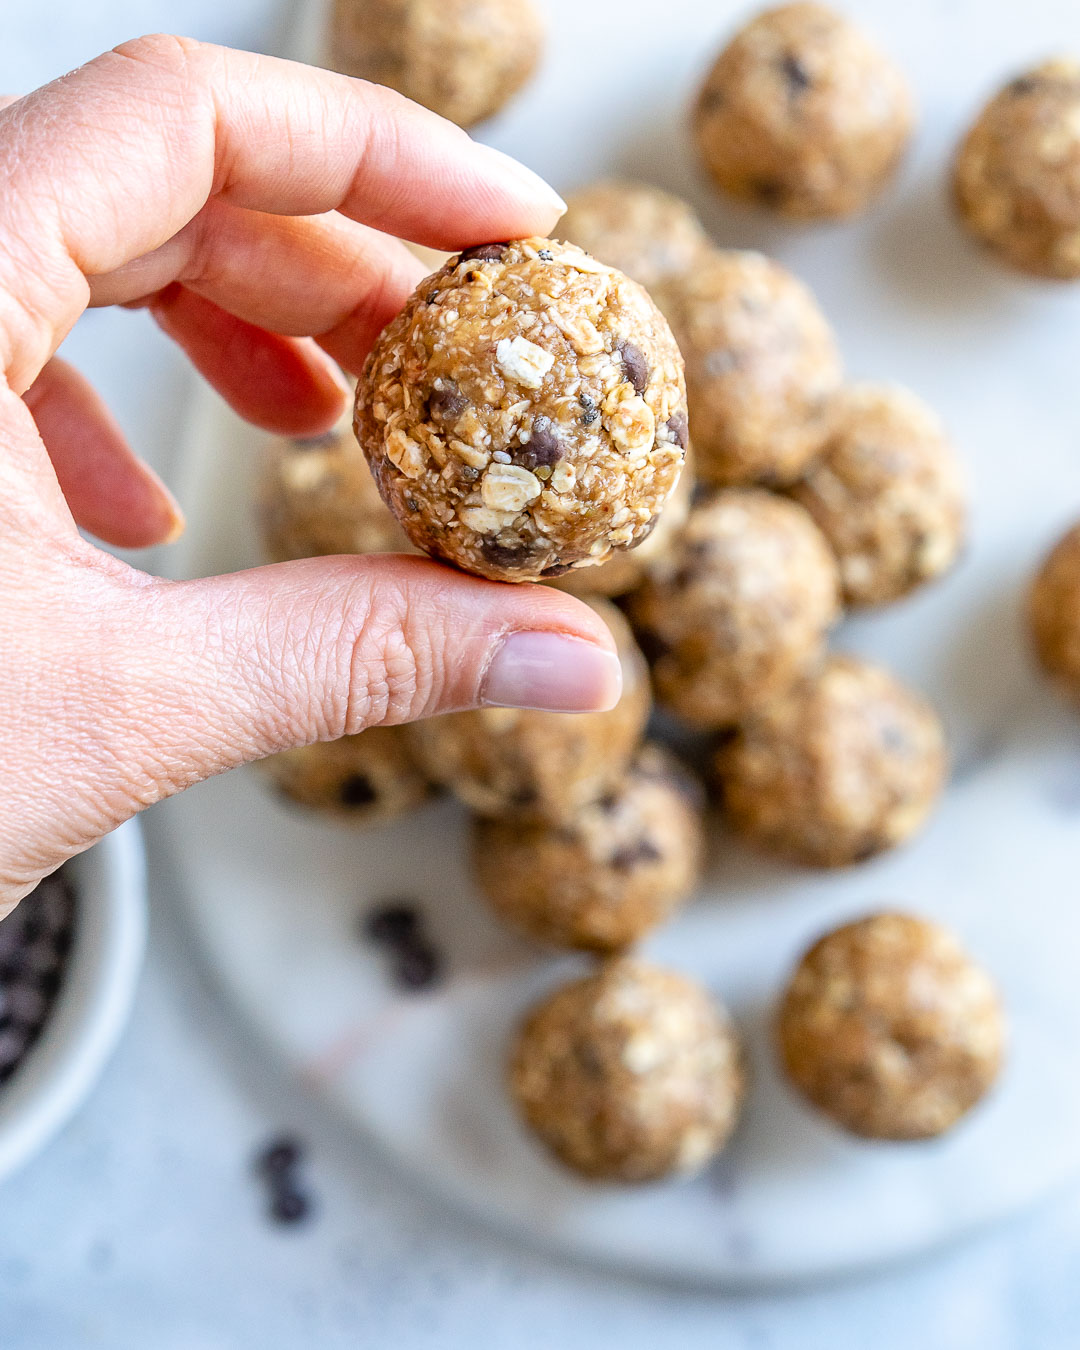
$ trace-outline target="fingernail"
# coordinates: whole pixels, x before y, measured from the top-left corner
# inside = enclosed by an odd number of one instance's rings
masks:
[[[481,701],[482,705],[564,712],[604,711],[618,703],[622,686],[622,673],[618,656],[583,640],[552,632],[517,632],[503,639],[490,662],[482,684]]]
[[[500,177],[513,179],[520,187],[527,198],[549,208],[561,217],[567,210],[567,203],[543,178],[512,157],[490,146],[474,141],[478,151],[491,161],[491,167]]]

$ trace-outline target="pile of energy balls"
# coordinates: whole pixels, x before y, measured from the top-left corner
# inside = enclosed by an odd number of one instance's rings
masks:
[[[703,1167],[731,1137],[745,1092],[745,1060],[729,1014],[697,983],[634,958],[633,946],[692,897],[700,881],[710,793],[732,829],[764,853],[818,869],[849,866],[904,843],[926,822],[947,780],[947,752],[936,712],[886,670],[828,649],[829,632],[845,611],[886,607],[947,572],[965,544],[965,479],[940,420],[913,392],[887,384],[848,384],[830,325],[807,287],[765,255],[713,247],[688,204],[647,184],[606,180],[575,193],[555,239],[501,240],[444,260],[380,337],[357,386],[355,424],[319,441],[274,442],[263,457],[260,498],[265,551],[276,560],[331,553],[419,550],[484,578],[556,585],[584,598],[610,627],[622,659],[625,691],[612,711],[571,716],[488,707],[290,752],[267,762],[276,786],[293,801],[351,822],[386,821],[446,788],[470,808],[476,888],[498,916],[543,946],[591,953],[594,969],[545,998],[518,1028],[510,1054],[509,1090],[524,1122],[563,1164],[590,1178],[640,1182]],[[880,1139],[924,1139],[949,1129],[986,1094],[1001,1066],[1005,1029],[995,986],[943,929],[919,917],[880,912],[824,935],[802,958],[780,998],[775,1034],[781,1068],[801,1095],[847,1132]],[[904,74],[856,25],[819,3],[792,3],[753,17],[721,51],[693,106],[692,127],[703,164],[722,191],[807,221],[847,216],[867,206],[891,179],[911,135],[915,109]],[[1041,277],[1080,278],[1080,65],[1057,59],[1011,81],[985,106],[956,154],[951,183],[960,222],[1002,261]],[[494,113],[527,79],[541,54],[543,24],[528,0],[335,0],[328,65],[388,84],[466,126]],[[1034,586],[1030,612],[1039,658],[1080,702],[1080,526],[1057,547]],[[650,732],[653,699],[710,766],[704,784]]]

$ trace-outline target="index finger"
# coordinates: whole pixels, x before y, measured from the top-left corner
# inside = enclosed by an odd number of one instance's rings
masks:
[[[174,37],[152,36],[126,44],[0,111],[0,176],[6,184],[0,207],[0,282],[10,298],[0,306],[7,370],[21,341],[50,326],[53,349],[86,303],[85,276],[109,272],[161,245],[192,219],[211,196],[264,212],[302,216],[336,210],[377,229],[440,249],[549,231],[560,213],[561,201],[540,179],[508,158],[472,141],[458,128],[387,89],[323,70]],[[36,352],[38,370],[52,350]]]

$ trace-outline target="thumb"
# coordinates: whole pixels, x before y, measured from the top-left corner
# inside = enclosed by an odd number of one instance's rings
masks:
[[[403,556],[314,558],[186,584],[153,582],[131,594],[132,651],[126,666],[133,742],[123,756],[137,770],[134,790],[140,804],[169,794],[200,779],[285,748],[441,713],[487,704],[567,712],[599,710],[613,706],[621,691],[621,671],[612,636],[602,619],[581,602],[546,587],[505,585],[469,577],[429,560]]]

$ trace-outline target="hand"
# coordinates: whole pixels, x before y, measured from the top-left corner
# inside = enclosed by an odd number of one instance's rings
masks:
[[[274,432],[309,436],[329,429],[344,408],[345,392],[333,362],[357,372],[375,335],[403,303],[423,271],[393,234],[442,249],[549,231],[560,213],[558,198],[528,171],[389,91],[330,73],[160,35],[128,43],[0,112],[0,619],[0,917],[51,870],[138,810],[197,781],[282,748],[487,702],[573,711],[612,706],[621,678],[607,628],[584,605],[547,588],[498,586],[407,556],[316,559],[189,583],[170,583],[135,571],[83,539],[76,525],[113,544],[134,548],[169,540],[182,528],[179,512],[163,485],[133,454],[95,393],[53,353],[87,304],[144,305],[239,413]]]

